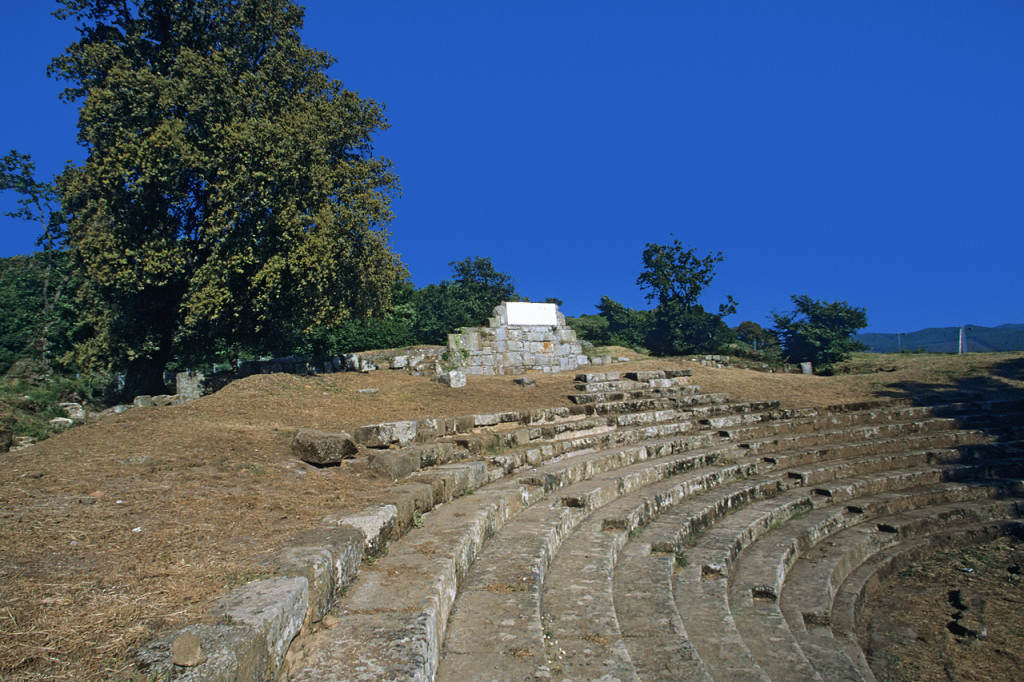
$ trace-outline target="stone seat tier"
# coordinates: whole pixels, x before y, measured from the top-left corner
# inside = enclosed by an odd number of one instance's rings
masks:
[[[475,594],[476,608],[492,615],[500,608],[532,615],[523,640],[507,639],[497,662],[500,678],[513,669],[543,674],[557,659],[558,653],[548,645],[540,615],[542,589],[548,565],[567,533],[585,523],[589,528],[588,514],[640,489],[651,489],[669,478],[695,480],[704,475],[706,483],[692,485],[725,494],[726,505],[774,494],[798,483],[798,479],[769,475],[772,469],[809,463],[822,458],[840,458],[858,452],[857,446],[836,445],[767,457],[761,453],[772,445],[753,446],[743,453],[714,431],[650,439],[666,432],[616,427],[643,445],[603,447],[600,440],[589,443],[589,448],[558,455],[517,480],[504,480],[438,508],[425,517],[425,527],[414,529],[373,566],[368,566],[341,603],[342,623],[339,629],[318,633],[319,643],[307,647],[308,655],[295,669],[293,679],[375,679],[389,675],[431,678],[437,670],[441,644],[457,593]],[[644,512],[628,505],[596,523],[616,543],[662,508],[649,497],[641,499]],[[692,406],[691,415],[706,419],[728,415],[729,406],[712,401]],[[707,670],[692,651],[672,664],[700,676]],[[901,439],[945,437],[945,448],[982,437],[935,433]],[[903,476],[900,484],[938,480],[938,473]],[[653,400],[689,401],[693,397],[677,391],[673,396],[657,395]],[[834,490],[818,491],[836,501],[850,493],[836,485]],[[481,551],[491,552],[502,561],[473,563]],[[629,661],[629,647],[616,645],[620,661]],[[456,655],[445,657],[445,666],[458,670]],[[677,615],[666,612],[674,628],[683,626]],[[593,414],[600,414],[609,403],[593,403]],[[626,674],[630,668],[610,666],[609,672]],[[521,549],[535,535],[532,552]],[[495,568],[510,563],[517,565],[515,571]],[[675,649],[685,651],[689,642],[680,640]],[[576,640],[570,650],[579,652],[584,643]],[[666,500],[679,493],[666,493],[675,483],[662,490]],[[456,628],[451,631],[453,647],[459,641]],[[748,411],[777,409],[763,404]],[[506,636],[504,621],[498,621],[498,630]],[[648,396],[628,399],[643,402],[653,399]],[[864,433],[850,432],[847,440]],[[742,475],[754,480],[735,480]],[[606,415],[618,414],[608,407]]]
[[[485,679],[492,675],[531,676],[551,670],[540,607],[541,597],[550,561],[558,553],[565,536],[592,512],[623,496],[682,472],[698,479],[702,469],[715,463],[721,454],[709,451],[667,456],[651,461],[642,461],[610,472],[597,473],[578,483],[561,488],[557,497],[521,513],[492,538],[466,577],[464,588],[456,600],[446,639],[439,675],[448,679]],[[620,666],[605,672],[625,674]],[[510,597],[496,597],[495,593],[510,593]],[[480,633],[494,634],[492,641]],[[495,642],[507,642],[506,646],[494,646]]]
[[[611,672],[620,675],[629,667],[628,646],[622,643],[614,608],[605,597],[612,592],[610,567],[615,565],[618,550],[631,532],[665,508],[671,506],[683,497],[708,488],[707,480],[725,481],[732,479],[722,466],[719,472],[700,472],[700,476],[680,477],[644,488],[635,494],[610,503],[597,514],[583,522],[569,537],[553,562],[544,589],[543,618],[561,648],[564,641],[573,645],[562,647],[579,655],[563,655],[558,662],[548,661],[570,677],[604,674],[607,670],[594,670],[591,661],[595,655],[605,662],[618,661]],[[755,461],[747,464],[743,472],[746,477],[755,474]],[[691,674],[695,663],[693,655],[683,656]],[[666,622],[674,621],[672,613],[666,612]],[[582,591],[590,596],[580,598]],[[634,641],[643,644],[643,637]]]
[[[740,554],[730,575],[729,604],[739,632],[761,666],[774,678],[785,670],[792,652],[786,652],[786,647],[801,649],[819,674],[826,679],[859,679],[859,672],[840,647],[825,648],[805,640],[806,631],[792,627],[777,604],[789,567],[810,547],[842,530],[897,510],[906,510],[955,501],[958,505],[992,497],[1006,491],[1002,486],[959,486],[944,485],[873,496],[856,500],[856,507],[834,505],[814,510],[767,533]],[[1016,502],[998,502],[991,513],[1016,508]]]
[[[693,438],[663,439],[645,446],[604,450],[544,464],[518,481],[506,481],[490,485],[473,495],[457,498],[427,515],[424,528],[414,529],[373,566],[368,566],[340,603],[343,627],[319,633],[307,646],[308,655],[295,669],[293,679],[378,679],[383,675],[432,677],[436,671],[440,645],[455,594],[486,539],[491,537],[513,516],[563,487],[658,456],[666,456],[694,447]],[[562,504],[560,497],[555,507],[567,510],[566,518],[584,514],[581,510]],[[617,480],[607,483],[611,490],[623,485]],[[721,455],[713,453],[692,455],[701,458]],[[673,463],[660,470],[672,472]]]
[[[704,493],[691,496],[666,511],[627,543],[621,554],[619,567],[614,574],[614,592],[617,603],[639,595],[643,598],[644,610],[629,609],[619,615],[625,642],[637,670],[645,672],[644,678],[660,677],[663,670],[689,671],[704,670],[704,665],[686,634],[688,628],[669,596],[678,598],[671,588],[671,578],[677,554],[679,563],[692,565],[695,558],[688,555],[693,537],[703,537],[704,530],[730,512],[756,501],[773,498],[783,492],[792,479],[780,478],[772,473],[724,483]],[[877,474],[846,483],[843,489],[833,492],[833,502],[865,494],[935,483],[941,478],[941,471],[922,469],[911,472],[893,472]],[[718,675],[743,669],[743,646],[737,632],[716,638],[716,643],[735,651],[719,660]],[[806,489],[792,492],[798,499],[787,501],[788,509],[794,510],[821,503]],[[644,611],[659,614],[656,621],[671,623],[671,629],[653,630],[644,626],[647,620]],[[728,562],[743,543],[733,539],[732,550],[726,552],[719,569],[726,573]],[[686,613],[694,613],[685,600],[679,600]],[[759,668],[750,668],[749,674],[756,675]],[[651,585],[661,586],[659,591],[652,592]],[[669,656],[669,651],[678,651],[678,657]],[[722,669],[721,661],[733,662]],[[730,622],[725,613],[725,626]]]

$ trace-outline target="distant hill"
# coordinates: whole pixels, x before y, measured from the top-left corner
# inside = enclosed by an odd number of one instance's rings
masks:
[[[945,327],[943,328],[929,328],[913,332],[898,334],[869,333],[859,334],[854,337],[869,348],[871,352],[888,353],[898,352],[901,348],[905,351],[923,350],[929,352],[956,353],[958,349],[960,327]],[[967,348],[968,352],[1000,352],[1024,350],[1024,324],[1006,324],[995,327],[987,327],[976,325],[966,325]]]

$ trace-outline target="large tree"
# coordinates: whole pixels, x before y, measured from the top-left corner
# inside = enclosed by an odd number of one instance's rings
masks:
[[[383,227],[391,220],[390,199],[399,188],[389,160],[373,156],[372,136],[387,127],[382,105],[351,92],[325,74],[334,58],[301,43],[302,8],[289,0],[60,0],[59,18],[75,21],[81,37],[52,62],[51,73],[70,82],[63,97],[80,102],[79,140],[89,152],[84,165],[66,170],[58,180],[76,261],[84,277],[83,298],[93,338],[79,348],[83,359],[127,371],[129,392],[158,390],[164,365],[171,356],[200,356],[214,345],[263,352],[284,351],[303,331],[388,309],[393,283],[404,271]]]

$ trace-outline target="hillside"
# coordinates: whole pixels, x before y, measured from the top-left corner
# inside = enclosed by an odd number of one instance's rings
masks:
[[[960,327],[943,327],[941,328],[929,328],[913,332],[899,334],[891,333],[868,333],[858,334],[855,338],[876,353],[898,353],[901,347],[903,351],[923,351],[941,353],[956,353],[958,350]],[[1024,324],[1006,324],[995,327],[988,327],[967,324],[966,328],[967,352],[1011,352],[1024,350]]]
[[[265,562],[293,536],[315,525],[325,514],[349,511],[388,497],[395,481],[373,474],[364,454],[337,467],[316,468],[295,458],[288,445],[296,427],[346,431],[374,422],[569,405],[573,373],[537,376],[537,385],[528,389],[515,385],[510,377],[472,377],[466,388],[454,390],[425,378],[391,371],[302,377],[280,374],[250,376],[198,401],[171,407],[136,409],[77,427],[24,450],[5,454],[0,479],[0,618],[0,679],[108,679],[122,676],[132,648],[187,622],[202,622],[214,597],[267,571]],[[857,355],[833,377],[711,368],[678,359],[638,359],[614,366],[620,372],[662,368],[690,369],[704,393],[728,393],[735,402],[774,398],[787,407],[834,404],[891,397],[914,397],[926,402],[965,393],[990,398],[1019,396],[1024,387],[1023,355]]]

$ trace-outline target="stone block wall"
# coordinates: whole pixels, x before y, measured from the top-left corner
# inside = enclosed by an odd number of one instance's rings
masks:
[[[566,326],[564,317],[553,304],[531,304],[537,306],[550,305],[554,324],[518,324],[515,315],[510,323],[508,303],[503,303],[496,307],[487,327],[466,327],[458,334],[450,334],[448,340],[448,360],[472,375],[517,375],[532,371],[551,373],[572,370],[589,363],[589,357],[584,353],[574,330]]]

